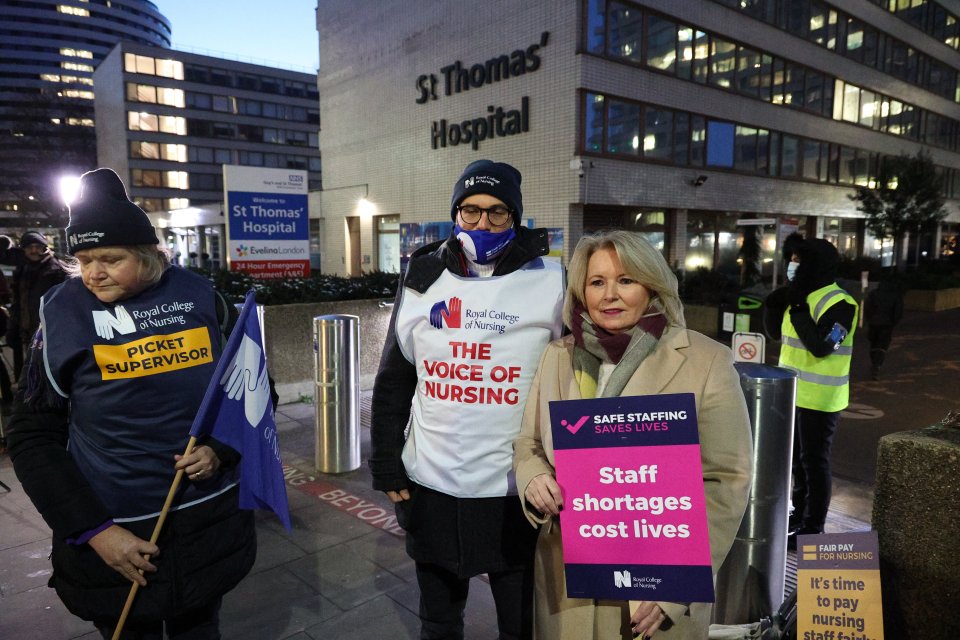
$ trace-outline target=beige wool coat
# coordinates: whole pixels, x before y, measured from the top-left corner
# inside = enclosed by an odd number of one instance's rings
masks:
[[[730,349],[696,332],[672,326],[666,330],[654,351],[645,359],[625,387],[622,396],[679,393],[694,393],[695,397],[714,578],[733,542],[747,503],[752,467],[752,437],[746,405]],[[554,456],[548,402],[581,398],[573,367],[573,336],[568,336],[549,344],[543,355],[526,403],[521,432],[514,444],[514,465],[520,497],[529,522],[535,527],[543,523],[537,545],[535,571],[535,637],[541,640],[633,639],[629,623],[630,608],[628,602],[566,598],[560,529],[557,519],[541,518],[523,499],[525,488],[535,476],[545,473],[554,474]],[[712,607],[707,603],[662,603],[658,603],[670,620],[652,637],[656,640],[706,640]]]

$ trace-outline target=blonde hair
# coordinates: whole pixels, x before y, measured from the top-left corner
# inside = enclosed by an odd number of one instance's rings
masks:
[[[121,247],[131,252],[138,262],[138,280],[148,284],[154,284],[159,281],[165,271],[171,264],[169,255],[166,250],[152,244],[134,245]],[[69,277],[78,277],[81,273],[80,262],[73,258],[63,260],[64,269]]]
[[[568,282],[563,312],[564,323],[570,328],[575,306],[585,306],[585,291],[589,259],[597,251],[603,249],[613,249],[627,274],[648,289],[651,299],[646,315],[655,310],[662,311],[670,325],[685,327],[682,303],[679,296],[677,278],[660,252],[638,233],[622,230],[606,230],[582,237],[576,247],[568,267]]]

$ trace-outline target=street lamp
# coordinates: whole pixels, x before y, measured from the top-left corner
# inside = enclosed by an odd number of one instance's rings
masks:
[[[61,199],[68,208],[76,199],[79,194],[80,184],[80,178],[77,176],[65,176],[60,178],[59,188]]]

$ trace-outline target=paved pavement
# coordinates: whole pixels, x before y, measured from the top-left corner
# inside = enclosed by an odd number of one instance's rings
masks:
[[[287,476],[294,531],[287,533],[272,514],[258,514],[259,556],[252,573],[225,598],[221,624],[224,638],[232,640],[391,639],[416,638],[419,626],[417,612],[418,593],[413,566],[405,554],[402,536],[385,495],[371,490],[367,468],[339,475],[316,474],[313,467],[314,412],[311,404],[281,405],[277,417]],[[921,427],[939,420],[949,408],[957,408],[956,393],[960,364],[960,309],[936,314],[908,314],[894,341],[889,361],[879,382],[869,381],[865,334],[855,346],[853,400],[876,410],[857,409],[873,419],[842,419],[834,455],[839,477],[827,525],[828,532],[869,529],[872,494],[872,468],[876,439],[888,432]],[[0,481],[11,487],[9,493],[0,488],[0,640],[99,638],[91,625],[72,617],[46,585],[49,575],[50,532],[23,493],[6,455],[0,455]],[[472,580],[466,620],[468,639],[491,640],[497,636],[493,600],[482,578]],[[369,393],[362,394],[362,458],[368,457]]]

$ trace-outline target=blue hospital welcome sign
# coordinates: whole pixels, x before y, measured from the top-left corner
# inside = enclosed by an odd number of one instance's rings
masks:
[[[306,171],[301,171],[224,165],[225,211],[229,268],[233,271],[243,271],[259,278],[304,277],[309,276],[309,219]]]

